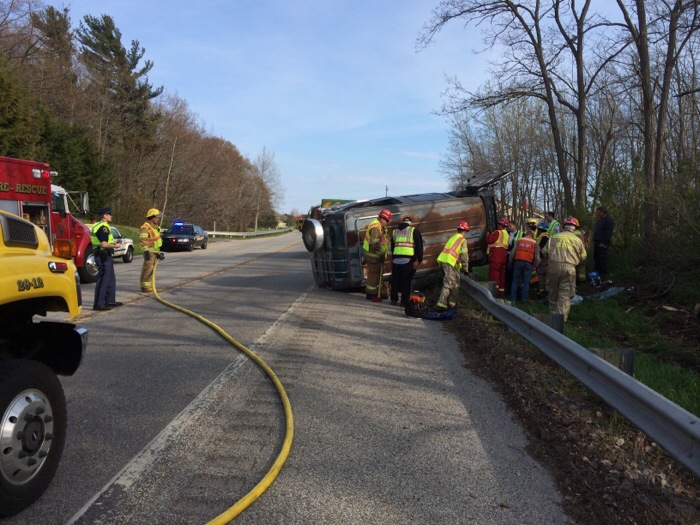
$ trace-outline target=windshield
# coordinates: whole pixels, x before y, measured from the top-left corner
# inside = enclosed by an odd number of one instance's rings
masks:
[[[194,235],[194,227],[190,225],[179,225],[177,226],[172,226],[169,231],[169,233],[173,234],[190,235]]]

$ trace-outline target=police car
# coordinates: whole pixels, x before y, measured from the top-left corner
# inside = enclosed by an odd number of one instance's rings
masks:
[[[208,239],[208,234],[201,227],[181,221],[175,221],[171,227],[166,232],[161,234],[162,244],[161,250],[165,251],[178,250],[185,250],[192,251],[196,247],[203,249],[207,249]]]
[[[116,248],[114,250],[113,257],[122,257],[123,262],[128,263],[132,262],[133,258],[134,250],[134,245],[133,240],[129,238],[123,237],[120,233],[115,227],[111,227],[111,231],[112,235],[115,241],[121,239],[121,244]]]

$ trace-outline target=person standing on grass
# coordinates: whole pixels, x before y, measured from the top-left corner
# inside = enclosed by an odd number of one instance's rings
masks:
[[[599,206],[596,211],[598,218],[594,228],[593,238],[595,271],[602,277],[607,272],[608,250],[611,243],[614,227],[614,223],[607,210],[604,206]]]
[[[529,290],[533,267],[540,263],[540,259],[539,246],[534,237],[535,235],[536,226],[528,223],[526,227],[525,235],[517,240],[515,246],[510,255],[510,261],[513,266],[513,276],[510,291],[510,297],[513,304],[517,297],[518,288],[522,283],[522,292],[521,299],[524,303],[529,301]]]
[[[565,323],[569,314],[571,300],[574,296],[576,291],[576,266],[586,259],[587,253],[581,240],[574,232],[579,225],[578,221],[573,217],[569,217],[564,224],[564,231],[552,236],[542,253],[549,253],[549,262],[547,272],[547,287],[549,294],[549,308],[551,313],[563,314]]]

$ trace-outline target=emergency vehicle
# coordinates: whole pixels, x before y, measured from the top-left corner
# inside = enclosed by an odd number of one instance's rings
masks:
[[[65,397],[57,375],[73,375],[81,364],[87,346],[87,331],[70,323],[34,320],[35,316],[46,316],[48,312],[66,312],[72,319],[80,315],[81,293],[76,268],[73,262],[54,255],[44,228],[49,223],[46,207],[27,205],[36,221],[42,216],[47,224],[37,225],[0,209],[0,517],[16,514],[40,497],[49,485],[57,469],[66,439],[67,413]],[[49,185],[33,183],[18,189],[30,195],[42,195]]]
[[[97,277],[97,267],[93,253],[89,228],[70,213],[69,202],[72,193],[61,187],[51,184],[51,178],[56,175],[46,163],[4,157],[0,157],[0,209],[17,215],[33,223],[43,230],[52,245],[54,254],[67,259],[73,259],[78,269],[81,282],[86,283],[95,282]],[[87,192],[78,192],[80,196],[80,213],[86,213],[88,206]]]
[[[307,251],[311,252],[311,264],[313,274],[317,285],[337,289],[360,288],[366,281],[366,267],[363,263],[362,247],[368,226],[378,215],[381,210],[387,208],[392,212],[392,220],[388,226],[390,236],[402,217],[409,216],[423,238],[424,258],[416,273],[416,278],[426,277],[439,270],[437,258],[447,241],[456,231],[457,223],[465,220],[471,228],[467,236],[470,261],[470,267],[488,264],[486,232],[496,229],[497,209],[492,186],[512,172],[502,171],[476,175],[470,178],[465,189],[446,193],[433,193],[381,198],[364,201],[358,201],[327,207],[312,207],[302,229],[302,238]],[[390,258],[383,271],[387,278],[391,273]]]

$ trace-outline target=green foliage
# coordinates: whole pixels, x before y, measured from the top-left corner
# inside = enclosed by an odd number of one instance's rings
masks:
[[[55,182],[70,191],[89,191],[91,208],[95,210],[103,206],[110,204],[117,188],[117,181],[108,166],[100,161],[99,153],[87,130],[51,120],[49,116],[45,114],[45,125],[40,149],[41,153],[40,158],[50,164],[53,170],[59,172]]]
[[[691,371],[686,370],[675,364],[668,364],[645,354],[637,354],[635,362],[635,376],[638,380],[657,392],[695,415],[700,417],[700,375]]]
[[[631,242],[640,237],[643,219],[644,176],[640,158],[635,158],[629,168],[623,165],[616,164],[612,170],[601,173],[601,204],[607,208],[615,224],[612,245],[618,247],[629,248]],[[597,219],[597,215],[594,214],[590,225],[592,229]]]
[[[259,228],[276,228],[277,224],[277,218],[275,214],[271,212],[266,214],[261,214],[258,224]]]
[[[28,95],[17,73],[0,53],[0,155],[19,158],[37,159],[37,147],[42,129],[42,124],[33,101]]]

